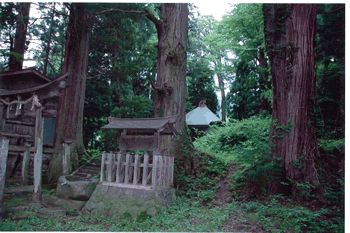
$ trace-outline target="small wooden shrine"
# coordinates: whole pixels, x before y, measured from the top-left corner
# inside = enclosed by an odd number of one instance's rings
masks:
[[[58,104],[60,92],[66,87],[68,73],[53,80],[33,69],[25,69],[19,71],[0,73],[0,140],[1,153],[0,160],[0,195],[2,192],[6,178],[15,177],[20,177],[25,184],[30,180],[34,178],[34,192],[39,200],[41,195],[40,190],[42,174],[47,172],[48,168],[48,164],[52,156],[55,133],[55,120],[57,116]]]
[[[161,143],[162,137],[170,135],[175,135],[176,131],[174,126],[176,118],[174,117],[136,119],[116,118],[110,117],[109,123],[101,129],[114,130],[118,130],[118,137],[115,139],[119,146],[119,151],[115,153],[103,153],[101,167],[101,178],[102,185],[114,186],[122,188],[126,188],[150,190],[162,187],[171,187],[173,183],[174,157],[170,155],[167,150],[161,150]]]

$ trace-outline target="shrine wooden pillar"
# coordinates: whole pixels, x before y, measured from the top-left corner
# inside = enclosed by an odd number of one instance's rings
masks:
[[[41,202],[42,198],[41,188],[42,184],[42,168],[43,146],[43,124],[42,111],[42,107],[37,105],[36,110],[36,114],[35,135],[35,146],[36,150],[34,158],[34,184],[33,201],[37,202]]]
[[[2,130],[4,126],[5,120],[4,116],[5,108],[5,104],[3,104],[0,100],[0,130]]]
[[[5,185],[6,175],[7,162],[9,145],[9,139],[5,137],[1,137],[0,135],[0,209],[2,212],[3,202],[3,198]]]
[[[30,143],[26,142],[24,146],[23,158],[22,163],[22,168],[21,172],[22,180],[23,184],[27,184],[28,182],[29,163],[30,159]]]

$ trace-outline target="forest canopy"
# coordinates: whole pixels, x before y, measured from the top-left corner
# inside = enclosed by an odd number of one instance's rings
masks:
[[[223,225],[232,220],[234,203],[245,212],[253,212],[258,225],[267,232],[342,232],[344,228],[345,116],[345,4],[233,4],[221,20],[201,14],[195,4],[133,3],[85,3],[37,2],[29,3],[1,2],[0,7],[0,74],[33,68],[52,80],[68,73],[68,84],[59,96],[58,115],[55,125],[56,133],[54,147],[60,146],[64,139],[72,140],[75,154],[72,158],[72,167],[77,168],[95,159],[100,159],[102,151],[118,150],[115,132],[100,130],[108,121],[108,117],[129,118],[176,117],[175,129],[180,133],[171,142],[163,140],[163,148],[172,148],[175,159],[175,188],[182,204],[170,210],[176,212],[180,208],[194,208],[202,214],[210,207],[224,208],[226,223],[222,221],[212,228],[179,228],[174,230],[194,230],[207,231],[222,230]],[[204,102],[210,110],[220,118],[221,123],[200,128],[186,126],[186,114]],[[226,208],[217,204],[224,182],[230,206]],[[135,224],[131,230],[146,230],[140,225],[153,226],[152,217],[145,217],[144,222]],[[60,172],[50,164],[49,181],[55,182]],[[0,78],[0,91],[6,89]],[[193,200],[198,206],[190,206]]]

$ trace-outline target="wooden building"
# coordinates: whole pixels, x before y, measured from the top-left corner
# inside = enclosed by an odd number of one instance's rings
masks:
[[[133,188],[149,190],[155,189],[161,187],[169,187],[173,185],[174,157],[166,150],[161,150],[161,140],[163,136],[170,135],[175,135],[176,131],[174,126],[175,122],[175,117],[154,118],[134,119],[117,118],[109,117],[109,123],[101,129],[118,130],[118,141],[115,139],[119,146],[120,151],[116,153],[105,153],[102,155],[101,172],[101,181],[103,185],[108,185],[123,188]]]
[[[67,74],[61,76],[55,79],[50,79],[34,69],[26,69],[19,71],[0,73],[0,137],[7,138],[9,142],[7,168],[6,177],[28,179],[33,175],[33,163],[34,153],[39,145],[38,139],[42,139],[43,149],[43,164],[42,171],[45,175],[47,171],[49,162],[52,156],[55,136],[55,125],[60,91],[65,88],[66,82]],[[25,151],[29,151],[29,157],[25,158]],[[27,172],[29,174],[22,174]]]

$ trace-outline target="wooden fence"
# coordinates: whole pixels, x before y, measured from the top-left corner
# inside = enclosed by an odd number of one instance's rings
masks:
[[[132,154],[129,152],[108,153],[104,152],[102,156],[100,181],[104,184],[107,185],[132,188],[147,189],[152,189],[156,187],[170,187],[173,183],[174,157],[164,156],[157,154],[152,155],[148,153],[140,154],[141,153]]]

